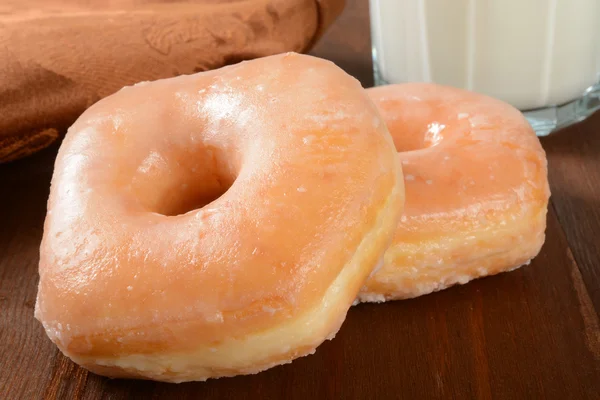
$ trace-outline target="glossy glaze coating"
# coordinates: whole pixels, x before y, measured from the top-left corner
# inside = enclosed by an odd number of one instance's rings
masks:
[[[392,135],[403,166],[406,189],[406,204],[392,245],[386,253],[383,267],[369,280],[359,296],[361,301],[380,301],[418,296],[479,277],[513,269],[525,264],[538,253],[543,243],[549,194],[545,153],[529,124],[516,109],[500,101],[471,92],[433,84],[404,84],[379,87],[366,90],[380,110]]]
[[[255,372],[309,353],[338,330],[353,299],[389,244],[403,204],[402,174],[391,137],[359,83],[328,61],[291,53],[243,63],[213,71],[127,87],[89,108],[69,130],[56,161],[40,253],[40,281],[36,311],[48,334],[66,355],[90,370],[110,376],[182,381]]]

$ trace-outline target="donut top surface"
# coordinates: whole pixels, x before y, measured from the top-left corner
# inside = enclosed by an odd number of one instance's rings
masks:
[[[329,62],[308,56],[285,54],[242,63],[214,71],[129,86],[89,108],[70,129],[57,156],[40,252],[40,281],[36,313],[52,339],[71,353],[104,354],[132,351],[142,353],[168,348],[175,352],[202,343],[218,342],[225,335],[238,338],[289,319],[318,304],[328,287],[353,255],[365,235],[375,228],[377,216],[391,196],[392,188],[401,187],[401,169],[389,133],[359,83]]]
[[[392,135],[402,163],[406,187],[406,203],[395,241],[399,243],[425,240],[443,233],[451,235],[457,231],[476,231],[501,225],[506,218],[517,218],[545,212],[550,192],[547,177],[547,163],[544,151],[531,127],[519,111],[504,102],[472,92],[434,84],[409,83],[372,88],[367,91],[380,110]]]

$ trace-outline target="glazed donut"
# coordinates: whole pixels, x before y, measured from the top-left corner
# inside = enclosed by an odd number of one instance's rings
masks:
[[[295,54],[285,54],[246,62],[218,70],[127,87],[93,105],[70,128],[57,156],[40,252],[40,281],[35,314],[59,349],[78,364],[101,375],[177,382],[254,373],[313,352],[322,341],[335,335],[358,292],[391,241],[402,207],[404,194],[401,168],[390,136],[376,109],[358,82],[328,61]]]
[[[432,84],[415,83],[377,87],[366,91],[380,110],[392,135],[403,166],[406,189],[406,204],[392,244],[385,254],[383,266],[366,284],[359,294],[359,301],[372,302],[415,297],[480,277],[514,269],[524,264],[537,255],[543,243],[549,194],[545,153],[532,129],[519,111],[501,101],[463,90]]]

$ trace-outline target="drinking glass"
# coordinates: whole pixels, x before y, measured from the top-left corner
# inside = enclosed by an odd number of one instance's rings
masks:
[[[473,90],[508,102],[523,112],[539,136],[544,136],[555,130],[584,119],[600,108],[600,0],[370,0],[370,10],[373,60],[376,85],[407,82],[433,82]]]

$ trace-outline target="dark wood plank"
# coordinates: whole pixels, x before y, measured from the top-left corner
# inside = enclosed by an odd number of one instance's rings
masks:
[[[572,250],[597,313],[600,313],[600,113],[597,113],[588,120],[545,138],[542,142],[546,150],[549,163],[549,177],[551,185],[553,202],[560,222],[564,228],[569,244]]]
[[[46,210],[46,201],[49,191],[49,184],[56,147],[48,151],[44,151],[28,160],[0,166],[0,396],[7,394],[5,398],[14,399],[41,398],[51,380],[51,372],[56,362],[57,350],[42,340],[45,334],[41,326],[33,317],[37,286],[38,250],[42,232],[42,224]]]
[[[369,10],[368,2],[363,0],[346,0],[347,6],[344,11],[330,28],[326,34],[310,53],[315,56],[331,60],[351,75],[357,78],[365,88],[373,86],[373,71],[371,59],[371,46],[370,33]]]
[[[254,376],[178,385],[105,379],[83,371],[57,352],[32,317],[32,308],[35,297],[37,253],[53,154],[48,152],[34,159],[3,167],[0,171],[1,187],[8,189],[2,199],[2,231],[1,292],[3,297],[2,330],[2,367],[1,390],[12,398],[153,398],[279,398],[285,395],[294,398],[388,398],[392,395],[402,398],[524,398],[536,394],[538,398],[577,399],[593,398],[599,388],[598,358],[600,354],[598,319],[554,213],[550,211],[547,241],[541,254],[529,267],[417,299],[380,305],[363,305],[353,308],[337,339],[323,345],[316,354]]]
[[[361,305],[350,310],[347,320],[336,338],[320,347],[316,354],[256,375],[177,385],[143,381],[111,380],[88,373],[61,355],[46,337],[39,323],[32,318],[36,291],[38,252],[55,148],[20,162],[0,166],[0,399],[152,399],[171,398],[190,399],[319,398],[370,399],[376,398],[579,399],[596,399],[600,388],[600,331],[597,309],[600,284],[597,278],[600,255],[597,249],[600,219],[597,212],[600,169],[597,143],[600,118],[596,117],[573,129],[544,141],[549,156],[554,205],[548,216],[547,240],[540,255],[528,267],[416,299],[379,305]],[[368,86],[372,83],[369,44],[368,15],[366,1],[351,1],[343,16],[315,50],[316,54],[333,60]]]

